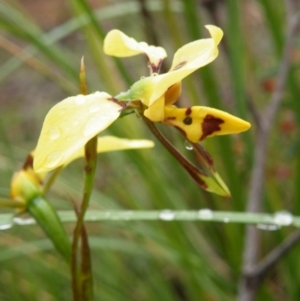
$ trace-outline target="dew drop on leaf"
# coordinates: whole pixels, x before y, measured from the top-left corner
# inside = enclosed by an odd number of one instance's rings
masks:
[[[5,230],[9,229],[14,225],[11,223],[6,223],[8,224],[1,223],[0,226],[0,230]]]
[[[187,139],[185,142],[185,148],[188,150],[193,150],[193,146]]]
[[[169,221],[173,220],[175,216],[174,212],[173,212],[170,210],[164,210],[160,212],[159,217],[162,220]]]
[[[211,220],[213,218],[213,214],[212,210],[208,209],[202,209],[198,211],[198,215],[199,219],[206,220]]]
[[[280,227],[278,225],[272,224],[257,224],[257,228],[261,230],[268,231],[275,231],[279,229]]]
[[[14,217],[13,219],[13,223],[17,225],[31,225],[35,223],[35,220],[33,218],[29,217]]]
[[[292,224],[293,220],[293,215],[290,213],[286,211],[280,211],[276,213],[275,212],[274,219],[274,223],[279,226],[288,226]]]

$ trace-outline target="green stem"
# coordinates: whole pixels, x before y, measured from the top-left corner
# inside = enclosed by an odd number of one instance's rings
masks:
[[[74,301],[88,301],[93,300],[93,280],[91,268],[91,263],[90,250],[87,236],[84,225],[84,217],[88,207],[94,184],[95,172],[97,161],[97,146],[98,138],[96,135],[85,144],[85,165],[84,169],[85,173],[83,198],[79,212],[75,204],[74,205],[78,219],[73,233],[72,252],[72,259],[71,263],[72,273],[72,285]],[[84,60],[82,57],[79,76],[80,88],[80,93],[84,95],[88,94],[88,90],[86,82],[86,76],[85,71]],[[79,270],[78,257],[78,247],[80,236],[81,238],[81,267]]]
[[[123,221],[127,222],[132,221],[155,221],[159,220],[168,221],[193,221],[216,222],[246,224],[256,224],[261,230],[275,230],[281,227],[291,227],[300,228],[300,216],[292,216],[289,212],[263,213],[235,212],[229,211],[214,211],[207,208],[204,208],[200,210],[132,210],[128,211],[124,210],[112,210],[108,211],[96,210],[89,210],[85,216],[85,222],[89,222],[93,223],[105,221]],[[65,223],[72,223],[77,220],[74,211],[69,211],[62,211],[58,212],[59,218]],[[0,226],[5,223],[11,218],[11,214],[0,214]],[[35,225],[35,222],[22,224],[22,227]],[[269,224],[272,227],[268,227]]]
[[[64,258],[68,265],[70,265],[71,249],[69,238],[65,230],[57,213],[53,208],[48,201],[47,201],[41,196],[34,198],[27,203],[27,209],[31,215],[35,218],[36,221],[41,227],[47,235],[54,245],[56,249]]]
[[[83,198],[76,225],[74,232],[73,238],[72,249],[72,263],[73,285],[73,295],[75,301],[84,300],[92,300],[92,289],[87,299],[83,299],[83,292],[81,288],[81,282],[78,278],[78,264],[77,260],[78,254],[78,245],[81,234],[83,227],[84,217],[87,210],[89,204],[90,198],[93,188],[95,175],[95,171],[97,160],[97,135],[86,144],[85,149],[85,155],[86,159],[85,172],[84,189]],[[90,284],[92,285],[92,279]]]
[[[53,172],[49,178],[44,185],[44,190],[43,188],[44,194],[48,194],[47,193],[56,179],[57,177],[63,169],[64,167],[65,166],[61,166],[59,167],[53,171]]]

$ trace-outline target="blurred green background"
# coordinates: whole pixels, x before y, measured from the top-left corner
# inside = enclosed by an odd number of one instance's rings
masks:
[[[165,47],[169,55],[163,65],[163,72],[168,70],[176,49],[191,41],[208,36],[204,24],[215,24],[223,29],[224,35],[217,60],[183,80],[183,93],[177,106],[206,105],[227,111],[253,123],[251,130],[239,135],[207,139],[203,144],[213,156],[216,168],[231,190],[232,199],[225,199],[202,191],[177,162],[155,139],[140,119],[130,115],[119,120],[105,132],[122,137],[138,139],[153,139],[156,144],[155,149],[127,151],[99,155],[95,187],[90,208],[103,210],[204,209],[231,211],[246,211],[250,192],[249,183],[253,166],[258,132],[257,116],[262,116],[273,95],[286,37],[287,26],[290,16],[286,3],[295,3],[295,15],[298,9],[296,1],[210,0],[161,1],[61,0],[0,0],[0,196],[8,197],[11,176],[21,165],[28,152],[35,147],[45,114],[57,102],[79,92],[78,79],[80,60],[84,55],[89,91],[105,91],[113,96],[126,89],[142,76],[148,76],[148,70],[143,56],[119,60],[103,55],[102,41],[108,31],[116,28],[140,41]],[[236,298],[242,268],[246,226],[228,223],[111,221],[86,224],[92,249],[95,292],[95,300],[208,300],[232,300]],[[70,276],[67,268],[38,227],[15,226],[0,232],[0,300],[71,300]],[[300,119],[299,88],[300,38],[299,31],[295,34],[291,57],[291,65],[280,108],[268,137],[266,169],[261,197],[263,212],[289,211],[294,215],[300,215],[300,162],[299,125]],[[297,244],[267,276],[259,290],[255,300],[299,300],[300,287],[296,280],[300,278],[299,246]],[[76,161],[64,170],[51,190],[48,198],[58,210],[72,209],[71,198],[80,201],[82,188],[82,161]],[[287,227],[274,231],[258,230],[261,237],[258,257],[262,258],[287,237],[295,229]],[[185,141],[174,128],[158,127],[184,155],[194,160],[193,153],[185,149]],[[68,231],[72,234],[73,224],[66,224]]]

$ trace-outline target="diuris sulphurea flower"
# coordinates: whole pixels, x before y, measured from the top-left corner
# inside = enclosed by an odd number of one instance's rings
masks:
[[[149,76],[141,79],[132,85],[127,92],[118,94],[115,98],[128,101],[140,100],[144,107],[143,115],[154,122],[161,122],[176,127],[192,142],[197,142],[209,137],[217,135],[233,134],[245,131],[250,128],[250,124],[243,120],[228,113],[213,108],[197,106],[184,109],[177,108],[173,105],[177,100],[181,93],[181,81],[187,76],[198,69],[212,62],[218,55],[218,45],[222,39],[223,33],[221,29],[215,26],[206,25],[212,38],[202,39],[189,43],[178,49],[174,56],[170,70],[164,74],[153,73]],[[118,49],[122,49],[128,55],[135,55],[141,53],[145,53],[149,59],[150,66],[153,65],[153,61],[161,63],[166,56],[162,50],[158,51],[154,46],[146,46],[144,42],[139,43],[116,30],[109,32],[104,42],[104,52],[110,55],[117,56],[123,56]],[[160,59],[156,56],[161,53]]]
[[[221,110],[203,106],[194,106],[186,108],[178,108],[174,104],[181,95],[182,80],[190,74],[215,60],[219,52],[218,47],[223,35],[222,29],[212,25],[207,25],[210,37],[189,43],[178,49],[173,58],[170,70],[166,73],[159,74],[161,64],[167,55],[165,50],[161,47],[150,45],[144,42],[139,42],[116,29],[109,32],[104,41],[104,52],[110,56],[126,57],[144,54],[147,59],[150,70],[150,76],[143,77],[132,85],[127,92],[122,92],[116,96],[112,96],[105,92],[97,92],[93,94],[72,96],[62,101],[53,107],[46,116],[35,153],[34,168],[37,172],[46,172],[69,163],[83,148],[88,141],[110,126],[116,119],[134,111],[141,115],[148,126],[157,137],[159,135],[150,124],[156,121],[176,128],[185,136],[186,140],[194,144],[211,137],[218,135],[235,134],[250,129],[250,123]],[[222,194],[213,185],[209,177],[204,177],[204,173],[189,165],[190,163],[179,158],[177,152],[171,152],[177,159],[188,171],[194,179],[199,179],[200,186],[207,190]],[[222,187],[223,195],[229,195],[228,190],[211,164],[207,164],[218,182]],[[172,146],[164,144],[170,151]],[[163,144],[163,137],[158,138]],[[202,186],[201,181],[205,182]]]

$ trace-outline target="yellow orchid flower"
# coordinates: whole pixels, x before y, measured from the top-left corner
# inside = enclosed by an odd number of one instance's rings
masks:
[[[60,166],[64,166],[83,155],[84,145],[93,137],[105,129],[118,118],[124,106],[113,101],[112,97],[108,94],[104,92],[95,92],[97,93],[86,95],[79,95],[67,98],[54,106],[48,113],[45,119],[35,152],[33,166],[36,173],[43,173],[52,170]],[[153,142],[146,140],[123,140],[118,138],[108,137],[103,137],[98,139],[98,152],[135,148],[153,147]]]
[[[186,109],[181,109],[171,105],[179,98],[181,91],[181,80],[198,69],[212,62],[218,55],[218,45],[222,39],[223,33],[221,29],[212,25],[206,25],[212,38],[202,39],[187,44],[182,47],[175,53],[171,67],[167,73],[158,75],[154,73],[150,76],[141,79],[132,85],[129,91],[120,94],[115,97],[119,100],[140,100],[144,106],[143,114],[149,119],[154,122],[160,122],[174,126],[183,132],[188,140],[195,142],[217,135],[232,134],[242,132],[250,128],[250,123],[222,111],[207,107],[193,107]],[[107,34],[104,44],[104,52],[109,55],[122,56],[117,48],[122,49],[126,56],[135,55],[142,52],[134,51],[139,43],[122,33],[115,34],[115,30]],[[154,46],[149,46],[148,50],[144,44],[143,53],[150,53]],[[161,61],[166,57],[161,56]]]

